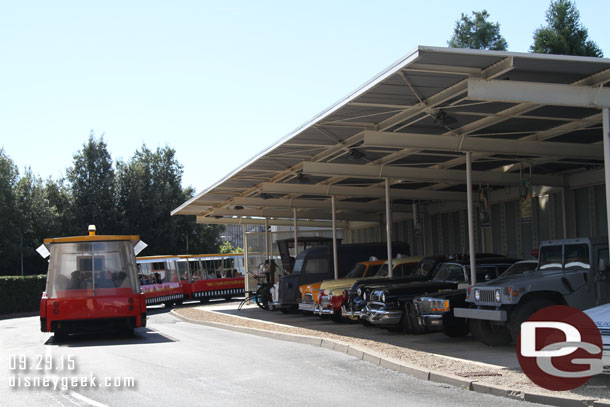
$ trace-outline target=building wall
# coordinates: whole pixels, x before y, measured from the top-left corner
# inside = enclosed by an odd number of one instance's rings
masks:
[[[483,228],[480,224],[478,208],[474,208],[475,232],[475,248],[477,252],[496,253],[517,258],[531,258],[532,250],[537,249],[541,241],[553,239],[560,239],[564,237],[564,218],[562,193],[558,191],[538,194],[532,198],[532,217],[528,220],[522,220],[520,201],[510,197],[505,200],[499,199],[490,202],[490,219],[489,226]],[[392,238],[408,242],[414,255],[424,255],[468,252],[467,214],[465,209],[451,209],[448,204],[447,209],[429,208],[434,210],[434,214],[424,210],[421,229],[416,231],[412,219],[393,223]],[[608,235],[604,185],[596,185],[566,191],[565,231],[568,238],[606,236]],[[348,231],[353,242],[358,243],[385,241],[385,225]]]

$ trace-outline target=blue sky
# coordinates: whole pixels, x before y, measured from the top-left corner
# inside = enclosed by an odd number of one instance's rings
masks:
[[[27,166],[44,178],[61,176],[72,163],[72,155],[82,146],[91,131],[103,136],[114,159],[128,160],[144,142],[151,148],[168,145],[176,149],[179,161],[184,165],[183,184],[203,190],[252,157],[420,45],[445,46],[461,13],[486,9],[501,26],[501,32],[508,42],[510,51],[528,52],[534,30],[544,23],[548,1],[316,1],[101,1],[26,1],[0,3],[0,145],[22,170]],[[606,1],[575,1],[583,23],[606,56],[610,56],[610,38]]]

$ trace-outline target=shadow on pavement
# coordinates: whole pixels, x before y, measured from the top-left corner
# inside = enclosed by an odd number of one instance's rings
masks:
[[[495,347],[489,347],[476,341],[470,336],[459,338],[450,338],[439,332],[428,333],[419,335],[392,332],[372,326],[366,326],[357,322],[353,323],[347,322],[336,323],[330,320],[311,315],[295,314],[284,314],[278,311],[266,311],[254,306],[244,308],[238,311],[236,305],[227,302],[204,304],[203,309],[224,314],[248,318],[256,321],[276,323],[328,333],[375,341],[406,348],[446,356],[452,358],[460,358],[500,366],[507,368],[520,370],[517,359],[514,345]],[[199,304],[193,304],[190,306],[202,306]]]
[[[64,339],[57,341],[53,335],[45,342],[45,345],[68,347],[85,347],[123,345],[137,345],[176,342],[176,340],[170,337],[148,328],[136,328],[133,335],[117,332],[102,332],[74,334],[68,336]]]

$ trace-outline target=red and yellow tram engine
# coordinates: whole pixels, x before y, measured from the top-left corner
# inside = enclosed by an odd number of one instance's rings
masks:
[[[50,255],[46,289],[42,296],[40,310],[41,331],[54,333],[57,338],[75,332],[111,329],[120,329],[132,332],[134,328],[146,326],[146,307],[144,295],[140,291],[136,268],[135,251],[146,246],[143,242],[139,242],[139,236],[95,235],[95,227],[91,224],[88,236],[65,237],[45,239],[44,244],[37,250],[45,257]]]

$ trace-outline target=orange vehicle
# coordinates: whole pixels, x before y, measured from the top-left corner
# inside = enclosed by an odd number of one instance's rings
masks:
[[[349,281],[366,276],[374,275],[380,267],[384,264],[384,260],[370,260],[367,261],[356,263],[350,272],[343,279],[322,281],[299,286],[299,290],[301,294],[301,300],[298,306],[300,311],[311,312],[315,314],[320,314],[319,310],[321,287],[323,283]]]
[[[54,332],[55,337],[59,339],[70,333],[83,331],[104,330],[110,328],[133,332],[133,328],[146,326],[146,307],[144,295],[140,293],[135,256],[135,252],[147,246],[137,236],[95,235],[95,225],[90,225],[88,236],[65,237],[44,239],[44,244],[36,250],[45,258],[50,256],[46,287],[41,299],[40,312],[41,332]]]
[[[181,304],[185,298],[184,291],[181,279],[177,269],[178,256],[147,256],[145,257],[137,257],[136,260],[138,267],[138,275],[141,288],[145,296],[147,305],[151,305],[163,303],[167,306]]]

